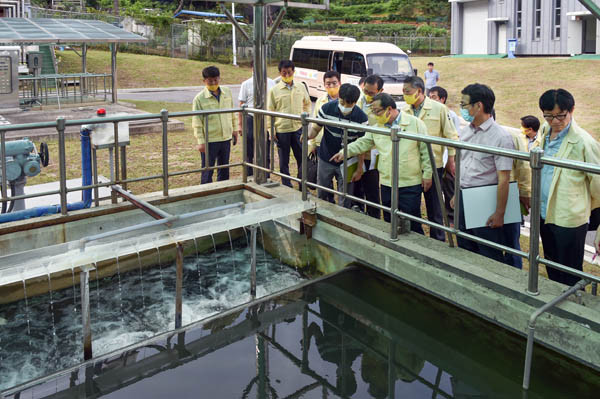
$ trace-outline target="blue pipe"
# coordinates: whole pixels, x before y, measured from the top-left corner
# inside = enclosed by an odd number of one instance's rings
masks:
[[[0,214],[0,223],[4,223],[17,221],[54,214],[61,213],[61,205],[52,205],[33,208],[15,212]],[[81,145],[82,173],[82,186],[92,185],[91,149],[90,138],[90,130],[86,129],[81,129],[80,133]],[[82,191],[82,201],[73,203],[67,204],[67,211],[74,211],[89,208],[92,202],[92,189],[86,189]]]

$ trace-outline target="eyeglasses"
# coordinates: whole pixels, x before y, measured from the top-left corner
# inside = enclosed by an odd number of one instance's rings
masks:
[[[556,119],[559,121],[563,121],[568,115],[568,113],[563,113],[565,114],[551,115],[543,115],[543,117],[546,121],[551,122],[554,120],[552,119]]]
[[[467,107],[468,106],[473,105],[473,103],[466,103],[460,102],[459,104],[460,108],[464,108],[463,109]]]
[[[382,108],[378,109],[372,108],[372,112],[376,115],[378,116],[382,114],[385,110]]]

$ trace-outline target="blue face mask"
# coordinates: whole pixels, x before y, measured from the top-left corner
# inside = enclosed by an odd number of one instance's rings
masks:
[[[474,117],[469,114],[468,110],[461,108],[460,110],[462,118],[466,121],[470,123],[471,122],[474,120]]]

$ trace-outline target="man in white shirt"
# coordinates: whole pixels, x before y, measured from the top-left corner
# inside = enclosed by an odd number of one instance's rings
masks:
[[[253,76],[241,83],[240,91],[238,97],[240,107],[244,105],[250,108],[254,108],[254,91]],[[253,122],[253,114],[246,114],[246,131],[241,133],[247,135],[247,162],[254,163],[254,145]],[[275,84],[274,80],[267,78],[267,94]],[[253,176],[253,168],[248,167],[247,176]],[[239,125],[243,127],[242,120],[242,113],[239,113]],[[267,163],[269,166],[270,151],[267,151]],[[253,69],[253,61],[250,62]]]

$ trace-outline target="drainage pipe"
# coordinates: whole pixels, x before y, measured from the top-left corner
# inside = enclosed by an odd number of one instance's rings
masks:
[[[156,219],[161,219],[171,217],[172,215],[149,203],[139,198],[133,194],[125,190],[118,185],[112,185],[111,189],[117,193],[118,195],[127,200],[145,212],[149,215]]]
[[[62,209],[61,205],[52,205],[26,209],[21,211],[3,214],[0,215],[0,223],[12,222],[53,214],[61,213]],[[82,186],[88,186],[92,185],[91,149],[90,140],[90,131],[86,129],[80,130],[81,150],[82,174]],[[82,190],[82,201],[70,204],[66,204],[67,211],[74,211],[89,208],[92,201],[92,188]]]
[[[528,332],[527,341],[525,362],[523,382],[523,389],[528,390],[530,385],[530,381],[532,361],[532,356],[534,339],[536,320],[546,311],[565,300],[569,296],[579,290],[584,288],[589,282],[585,280],[581,280],[577,283],[568,289],[560,295],[544,305],[534,312],[530,317],[528,324]]]

